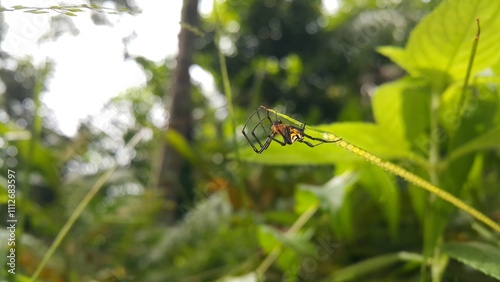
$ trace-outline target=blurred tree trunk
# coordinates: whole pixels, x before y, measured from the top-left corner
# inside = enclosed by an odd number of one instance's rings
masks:
[[[181,20],[183,24],[179,34],[179,49],[177,57],[177,63],[173,78],[172,87],[164,94],[168,95],[171,93],[171,102],[170,109],[167,109],[170,115],[169,119],[168,130],[174,130],[181,134],[189,142],[192,138],[192,122],[191,113],[192,109],[191,86],[189,71],[192,61],[193,54],[195,50],[194,46],[195,34],[184,26],[197,27],[199,22],[198,5],[198,0],[184,0],[182,11]],[[165,194],[166,198],[165,221],[170,222],[174,221],[179,213],[182,201],[181,196],[191,195],[193,190],[191,182],[191,169],[189,165],[177,151],[170,144],[164,143],[163,154],[161,167],[158,184]],[[184,201],[188,200],[184,197]]]

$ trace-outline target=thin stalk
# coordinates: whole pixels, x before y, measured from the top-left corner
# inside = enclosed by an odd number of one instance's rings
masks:
[[[237,161],[241,160],[240,159],[239,155],[239,148],[236,137],[236,121],[234,112],[233,101],[233,97],[230,84],[225,57],[220,50],[218,45],[219,43],[221,31],[220,24],[220,19],[217,6],[214,0],[214,11],[217,20],[216,31],[215,37],[216,37],[215,44],[218,51],[218,55],[223,84],[225,95],[226,93],[229,115],[231,122],[231,127],[233,134],[233,143],[235,150],[235,156]]]
[[[296,234],[314,214],[318,209],[318,205],[312,205],[305,211],[301,215],[295,222],[291,227],[285,234],[285,236],[292,236]],[[261,278],[267,270],[274,262],[278,257],[282,250],[282,244],[273,249],[269,255],[263,260],[256,270],[257,277]]]
[[[214,1],[213,6],[213,10],[215,14],[216,18],[215,47],[216,46],[218,54],[220,67],[222,78],[224,90],[227,98],[227,103],[229,114],[229,118],[231,122],[231,130],[233,134],[232,142],[235,149],[234,152],[235,153],[234,157],[237,163],[239,168],[241,169],[240,152],[237,140],[236,123],[236,117],[234,112],[233,101],[233,97],[230,84],[225,57],[222,53],[218,46],[221,32],[221,23],[219,14],[218,10],[217,1]],[[246,187],[243,185],[237,185],[241,190],[241,198],[244,209],[247,210],[248,206],[246,196]]]
[[[24,168],[24,174],[26,178],[22,183],[21,187],[24,197],[28,198],[30,194],[30,177],[33,167],[32,163],[35,158],[35,147],[39,142],[42,129],[42,120],[40,112],[41,107],[40,94],[43,90],[43,83],[45,80],[45,75],[42,74],[40,78],[38,74],[35,79],[34,96],[33,95],[34,108],[32,121],[30,131],[31,137],[29,142],[28,153],[26,159],[26,164]],[[18,222],[15,236],[21,240],[24,228],[25,210],[24,208],[27,204],[21,204],[21,207],[18,212],[17,218]],[[16,250],[18,258],[20,257],[22,252],[22,244],[19,244]],[[19,201],[22,203],[26,203],[28,201]]]
[[[31,281],[35,281],[58,247],[66,236],[69,231],[76,221],[90,202],[95,196],[118,167],[116,162],[106,173],[101,176],[85,196],[75,209],[64,225],[59,232],[54,241],[45,254],[42,260],[33,274],[30,279]],[[134,136],[125,147],[125,150],[129,150],[133,149],[142,138],[141,132],[137,132]]]
[[[429,150],[429,166],[428,171],[430,182],[435,185],[438,186],[440,182],[437,168],[440,160],[439,153],[439,145],[440,141],[439,130],[439,120],[440,98],[440,93],[434,90],[431,94],[430,111],[430,127]],[[426,281],[427,271],[426,264],[421,264],[421,281]],[[427,261],[429,253],[425,249],[429,242],[425,242],[428,236],[424,236],[424,257]],[[430,210],[426,209],[427,216],[425,216],[424,221],[429,221],[433,216]],[[436,200],[435,194],[431,194],[429,198],[428,205],[432,205]],[[436,276],[437,270],[433,268],[430,275],[434,278]],[[429,228],[430,228],[428,224],[423,224]],[[440,254],[434,252],[435,256]],[[432,268],[436,264],[431,264]],[[429,232],[427,229],[425,233]]]
[[[457,120],[458,122],[461,118],[463,114],[467,88],[474,60],[478,44],[480,36],[481,29],[480,28],[480,21],[478,17],[476,20],[477,26],[477,30],[476,34],[469,59],[468,65],[465,78],[464,83],[457,108],[456,115]]]

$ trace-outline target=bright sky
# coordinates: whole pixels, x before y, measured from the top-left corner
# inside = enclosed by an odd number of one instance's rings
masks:
[[[180,14],[182,1],[137,1],[143,12],[135,16],[127,15],[109,15],[108,18],[114,23],[114,27],[93,25],[88,14],[81,13],[72,18],[80,32],[79,36],[64,35],[55,42],[38,44],[39,37],[48,31],[50,14],[32,14],[21,12],[5,12],[4,16],[9,28],[2,45],[3,50],[20,59],[30,55],[38,65],[49,59],[56,62],[55,70],[48,84],[48,90],[42,96],[42,100],[56,115],[59,127],[65,135],[75,135],[79,120],[89,115],[98,113],[102,106],[111,98],[131,87],[145,84],[145,76],[139,67],[132,61],[123,61],[123,51],[122,38],[134,32],[138,35],[129,45],[129,52],[133,55],[139,55],[158,62],[168,56],[174,56],[177,52],[177,37],[180,27]],[[50,0],[24,0],[21,5],[27,6],[46,7],[60,4]],[[205,0],[199,5],[202,13],[210,10],[213,1]],[[7,8],[21,3],[15,0],[4,0],[1,4]],[[65,1],[66,5],[83,3],[80,1]]]
[[[55,42],[38,44],[39,37],[48,31],[51,14],[33,14],[21,12],[4,12],[5,20],[9,28],[2,45],[2,50],[18,58],[31,57],[37,65],[49,59],[56,62],[55,70],[48,84],[48,89],[42,96],[42,102],[55,113],[58,122],[57,127],[65,134],[70,136],[75,134],[80,120],[90,115],[98,114],[104,103],[132,86],[139,86],[145,84],[145,76],[139,67],[132,61],[123,61],[123,51],[122,38],[135,32],[138,36],[130,43],[128,51],[132,55],[139,55],[158,62],[169,56],[175,56],[177,52],[177,37],[180,27],[180,13],[183,0],[157,1],[145,0],[137,2],[143,12],[133,16],[127,14],[107,16],[114,23],[113,27],[93,25],[88,14],[78,13],[76,17],[71,17],[80,32],[79,36],[64,35]],[[47,7],[61,4],[52,0],[23,0],[22,6]],[[209,13],[213,4],[213,0],[201,0],[199,8],[202,15]],[[212,78],[199,68],[193,68],[192,73],[206,81]],[[7,8],[21,4],[19,0],[3,0],[2,5]],[[326,10],[336,9],[337,0],[324,0]],[[67,5],[78,5],[84,2],[70,0],[63,2]]]

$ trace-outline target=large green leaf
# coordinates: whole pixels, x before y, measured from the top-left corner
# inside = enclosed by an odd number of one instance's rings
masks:
[[[376,48],[378,49],[376,50],[381,54],[389,58],[395,63],[401,67],[406,70],[411,70],[413,66],[412,62],[408,61],[406,54],[405,49],[395,46],[384,46]]]
[[[424,133],[429,124],[429,87],[420,80],[405,78],[392,83],[385,84],[377,89],[373,98],[372,103],[375,119],[380,128],[400,142],[406,147],[418,137]]]
[[[500,1],[480,0],[448,0],[439,5],[434,11],[420,22],[411,35],[404,54],[400,51],[389,49],[382,49],[380,52],[388,56],[403,67],[413,76],[423,76],[438,83],[443,83],[443,79],[455,80],[464,78],[477,28],[476,19],[480,18],[481,26],[481,36],[472,70],[472,75],[496,63],[500,58],[500,52],[498,52],[498,42],[500,42],[500,35],[498,31],[500,27]]]
[[[500,279],[500,250],[498,247],[479,242],[459,243],[448,243],[444,245],[444,251],[453,258],[469,266],[495,278]]]

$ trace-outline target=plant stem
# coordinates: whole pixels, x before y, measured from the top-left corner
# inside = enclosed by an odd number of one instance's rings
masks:
[[[298,232],[307,222],[315,213],[319,209],[317,204],[312,205],[305,211],[301,215],[292,226],[285,234],[287,236],[293,236],[298,233]],[[264,274],[267,270],[278,257],[282,250],[282,244],[273,249],[256,270],[257,277],[262,278]]]
[[[480,22],[479,18],[476,19],[477,25],[477,31],[473,44],[471,52],[469,59],[468,65],[465,78],[464,83],[457,108],[455,116],[458,123],[461,119],[461,117],[463,114],[463,110],[465,102],[466,92],[474,60],[479,40],[480,34]]]
[[[213,10],[215,14],[216,18],[216,27],[215,38],[216,36],[215,44],[217,49],[222,79],[225,94],[227,98],[227,105],[229,114],[229,118],[231,121],[232,140],[234,148],[234,158],[238,165],[239,170],[241,171],[242,169],[240,156],[240,152],[237,140],[236,123],[236,117],[234,112],[232,91],[231,90],[230,81],[228,75],[227,66],[224,54],[221,51],[219,47],[219,41],[221,33],[221,24],[220,15],[218,10],[217,1],[214,1],[213,6]],[[246,196],[246,186],[243,185],[238,177],[236,180],[241,192],[241,199],[244,209],[248,211],[248,204]],[[249,214],[247,215],[249,220],[250,220]],[[240,173],[238,173],[238,175],[243,175]]]
[[[35,281],[58,247],[66,236],[69,231],[81,214],[98,192],[104,185],[118,167],[118,163],[116,162],[106,173],[101,176],[88,192],[77,206],[60,231],[47,251],[33,274],[30,279],[31,281]],[[142,138],[142,132],[138,131],[128,143],[125,148],[125,150],[132,150],[138,143]]]

